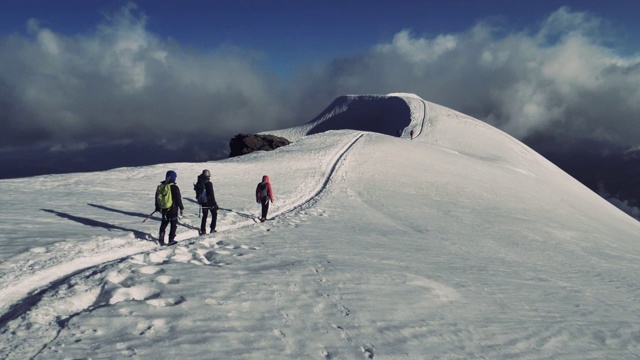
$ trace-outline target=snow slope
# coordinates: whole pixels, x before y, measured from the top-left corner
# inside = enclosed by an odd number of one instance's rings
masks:
[[[640,225],[517,140],[484,123],[407,93],[384,96],[352,96],[339,98],[309,124],[274,132],[295,141],[290,146],[211,163],[184,163],[0,181],[5,214],[0,220],[0,359],[73,359],[77,358],[194,359],[633,359],[640,357],[640,321],[637,310],[640,297]],[[192,183],[204,167],[211,170],[220,210],[217,234],[197,237],[198,213],[196,203],[186,200],[187,210],[179,228],[178,246],[161,248],[154,243],[159,219],[142,222],[152,209],[154,188],[169,168],[176,171],[184,197],[193,198]],[[263,173],[270,176],[276,197],[267,223],[253,221],[259,210],[252,194]],[[418,137],[410,141],[409,130],[414,129]]]

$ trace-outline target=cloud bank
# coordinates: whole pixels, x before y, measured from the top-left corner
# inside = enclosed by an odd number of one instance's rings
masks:
[[[151,138],[162,141],[176,139],[192,134],[224,135],[251,128],[269,128],[274,120],[287,117],[288,110],[282,102],[281,86],[257,65],[260,54],[233,48],[220,48],[207,52],[182,48],[174,42],[162,39],[146,30],[147,18],[130,4],[115,15],[109,16],[90,34],[68,36],[40,26],[35,18],[28,22],[29,36],[14,35],[0,39],[0,111],[4,130],[0,136],[1,144],[17,146],[47,142],[69,146],[82,142]]]
[[[590,14],[572,12],[567,8],[562,8],[551,15],[536,28],[510,33],[486,23],[478,24],[466,32],[455,34],[445,34],[430,38],[414,36],[409,30],[398,32],[390,43],[377,45],[369,54],[338,60],[317,74],[312,86],[323,84],[322,79],[333,79],[328,82],[324,81],[325,92],[387,92],[396,91],[413,92],[428,100],[453,108],[488,122],[523,140],[535,136],[542,136],[564,142],[587,140],[629,145],[640,143],[640,55],[623,56],[612,46],[607,46],[616,35],[607,32],[607,26]]]
[[[629,146],[640,144],[640,55],[621,55],[603,21],[593,15],[561,8],[533,28],[511,31],[489,22],[481,22],[463,32],[420,37],[408,29],[400,31],[387,43],[375,44],[365,53],[352,54],[313,68],[299,68],[292,79],[283,80],[263,66],[264,54],[232,46],[204,50],[183,47],[173,39],[164,39],[146,29],[147,18],[134,4],[104,19],[92,33],[69,36],[41,26],[36,19],[29,20],[27,34],[0,37],[0,118],[4,131],[0,133],[0,141],[4,147],[49,143],[64,147],[82,146],[93,141],[132,141],[148,138],[174,147],[192,136],[228,138],[235,133],[283,128],[309,121],[338,96],[348,94],[384,94],[394,92],[412,92],[426,99],[452,108],[488,122],[523,140],[540,136],[562,144],[586,140]]]

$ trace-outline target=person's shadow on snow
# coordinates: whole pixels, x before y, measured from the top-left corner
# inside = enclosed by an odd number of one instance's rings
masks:
[[[147,214],[137,213],[133,212],[129,212],[101,205],[89,203],[87,205],[97,208],[118,213],[130,216],[145,218],[146,218],[150,215]],[[177,225],[193,230],[197,230],[199,229],[193,226],[179,221]],[[160,221],[162,219],[159,217],[155,217],[153,216],[149,218],[151,219]]]
[[[100,209],[117,213],[129,216],[144,218],[145,218],[149,215],[145,214],[133,212],[129,212],[118,209],[112,208],[105,206],[96,204],[88,203],[87,205]]]
[[[220,207],[219,210],[225,211],[237,214],[239,216],[249,219],[254,219],[255,217],[254,215],[243,213],[230,209]]]
[[[132,232],[135,238],[148,241],[154,241],[152,235],[138,230],[125,228],[107,223],[87,218],[77,216],[53,210],[49,209],[40,209],[43,211],[53,214],[62,218],[74,221],[87,226],[104,228],[110,231],[113,230],[118,230],[128,232]]]
[[[236,211],[232,209],[220,207],[217,209],[220,211],[224,211],[237,214],[238,215],[245,218],[250,219],[254,219],[256,216],[249,214],[244,213]],[[187,199],[186,200],[199,205],[197,201],[193,199],[189,198],[183,198],[183,200]]]

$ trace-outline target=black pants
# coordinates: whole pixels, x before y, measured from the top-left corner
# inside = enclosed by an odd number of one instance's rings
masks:
[[[266,200],[261,200],[261,205],[262,219],[266,219],[269,208],[269,203],[268,199]]]
[[[162,218],[160,226],[159,235],[160,243],[164,243],[164,237],[166,228],[170,224],[169,238],[169,242],[173,241],[176,237],[177,225],[178,217],[169,218],[167,215],[167,210],[162,210]]]
[[[208,216],[208,213],[211,212],[211,223],[210,228],[212,233],[216,228],[217,218],[217,210],[214,208],[210,208],[204,207],[202,208],[203,214],[200,229],[200,233],[205,233],[206,229],[206,224]]]

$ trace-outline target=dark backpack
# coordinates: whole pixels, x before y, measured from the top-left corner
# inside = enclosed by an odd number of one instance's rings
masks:
[[[206,190],[205,183],[204,183],[198,179],[198,182],[194,184],[194,188],[196,195],[196,199],[199,205],[204,205],[208,203],[208,199]]]
[[[263,182],[258,185],[258,195],[260,199],[262,199],[268,197],[268,190],[267,183],[265,182]]]

